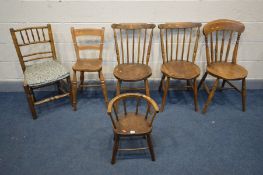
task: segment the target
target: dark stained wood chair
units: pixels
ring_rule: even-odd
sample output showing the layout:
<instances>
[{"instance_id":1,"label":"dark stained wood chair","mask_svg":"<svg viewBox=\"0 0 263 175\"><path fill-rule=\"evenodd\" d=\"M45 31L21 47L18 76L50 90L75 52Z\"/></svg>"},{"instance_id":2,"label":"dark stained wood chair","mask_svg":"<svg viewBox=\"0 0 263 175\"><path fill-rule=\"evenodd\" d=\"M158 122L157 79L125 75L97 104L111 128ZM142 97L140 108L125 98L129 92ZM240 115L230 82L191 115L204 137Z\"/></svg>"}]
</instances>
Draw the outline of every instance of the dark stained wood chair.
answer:
<instances>
[{"instance_id":1,"label":"dark stained wood chair","mask_svg":"<svg viewBox=\"0 0 263 175\"><path fill-rule=\"evenodd\" d=\"M153 29L155 28L155 24L137 23L124 23L120 24L111 24L114 32L115 45L118 65L114 68L114 75L117 79L117 91L116 93L118 96L121 92L121 86L122 82L133 82L144 81L145 88L122 88L125 89L136 90L141 89L145 89L146 95L150 96L150 91L149 87L148 80L152 73L151 69L148 65L150 57L151 49L153 34Z\"/></svg>"},{"instance_id":2,"label":"dark stained wood chair","mask_svg":"<svg viewBox=\"0 0 263 175\"><path fill-rule=\"evenodd\" d=\"M208 86L204 83L205 90L209 95L202 112L205 113L207 110L208 106L211 101L218 86L220 79L224 80L223 81L220 89L222 90L226 83L227 83L242 94L242 108L244 112L246 108L246 78L248 73L246 69L241 66L237 64L237 56L240 37L242 32L244 32L245 28L244 24L237 21L225 19L221 19L219 20L211 21L204 26L203 31L205 37L206 49L207 69L200 82L198 88L202 85L208 74L216 78L216 79L211 90L209 90ZM241 91L234 85L230 82L235 80L242 80L242 89Z\"/></svg>"},{"instance_id":3,"label":"dark stained wood chair","mask_svg":"<svg viewBox=\"0 0 263 175\"><path fill-rule=\"evenodd\" d=\"M85 87L90 87L97 86L99 85L92 85L84 84L84 73L87 72L97 72L100 80L100 84L102 89L102 93L103 93L106 106L107 106L108 102L108 98L106 85L102 71L102 55L104 43L104 28L98 29L84 28L86 29L76 29L72 27L71 30L72 35L72 39L74 44L77 60L75 64L74 64L72 68L73 70L73 80L72 84L73 92L73 104L75 111L77 107L77 77L76 72L79 71L80 73L80 84L79 86L82 91L84 86ZM81 58L81 51L93 51L98 53L98 57L96 58ZM81 37L91 37L89 38L82 38L81 40Z\"/></svg>"},{"instance_id":4,"label":"dark stained wood chair","mask_svg":"<svg viewBox=\"0 0 263 175\"><path fill-rule=\"evenodd\" d=\"M148 96L138 93L124 93L117 96L110 101L108 107L108 115L110 116L112 123L114 135L114 143L111 163L114 164L116 160L116 155L118 151L125 151L142 150L149 149L150 151L152 161L154 161L155 157L152 143L151 138L151 134L154 120L156 115L159 111L158 106L155 101ZM129 137L141 137L147 140L148 147L138 148L120 148L119 143L121 138L126 138ZM122 104L123 108L116 109L116 104L118 103Z\"/></svg>"},{"instance_id":5,"label":"dark stained wood chair","mask_svg":"<svg viewBox=\"0 0 263 175\"><path fill-rule=\"evenodd\" d=\"M37 117L35 106L47 102L62 98L67 96L71 97L71 90L70 73L61 65L57 59L56 54L52 32L51 26L49 23L47 26L27 27L28 28L15 29L11 28L10 30L13 41L19 60L24 76L24 90L26 94L29 106L30 107L33 119L36 119ZM59 94L45 99L37 100L34 94L34 90L43 87L48 86L56 83L58 90ZM68 84L68 88L63 88L64 84Z\"/></svg>"},{"instance_id":6,"label":"dark stained wood chair","mask_svg":"<svg viewBox=\"0 0 263 175\"><path fill-rule=\"evenodd\" d=\"M197 78L200 74L200 69L195 63L199 40L201 23L181 22L176 23L169 23L161 24L158 26L160 30L161 46L163 63L161 67L162 77L159 88L159 91L163 90L164 91L162 99L161 111L163 111L165 105L167 93L170 85L170 79L186 80L188 89L191 88L194 93L194 97L195 111L198 111L197 90Z\"/></svg>"}]
</instances>

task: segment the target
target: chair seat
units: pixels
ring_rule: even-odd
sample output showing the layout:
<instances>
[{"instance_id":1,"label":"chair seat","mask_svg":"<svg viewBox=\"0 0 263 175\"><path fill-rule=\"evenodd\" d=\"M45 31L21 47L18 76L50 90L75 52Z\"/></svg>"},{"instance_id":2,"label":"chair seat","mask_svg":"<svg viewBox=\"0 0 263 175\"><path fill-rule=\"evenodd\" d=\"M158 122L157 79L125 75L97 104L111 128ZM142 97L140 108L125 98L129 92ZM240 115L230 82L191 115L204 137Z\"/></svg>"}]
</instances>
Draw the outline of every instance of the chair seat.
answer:
<instances>
[{"instance_id":1,"label":"chair seat","mask_svg":"<svg viewBox=\"0 0 263 175\"><path fill-rule=\"evenodd\" d=\"M79 59L81 60L77 60L77 62L73 65L72 69L76 71L82 71L93 72L100 71L102 68L102 60L100 59Z\"/></svg>"},{"instance_id":2,"label":"chair seat","mask_svg":"<svg viewBox=\"0 0 263 175\"><path fill-rule=\"evenodd\" d=\"M52 60L48 61L46 61L41 63L37 63L30 65L26 66L26 71L25 69L24 76L25 80L29 86L33 87L34 86L39 86L47 84L61 80L69 76L70 74L59 62Z\"/></svg>"},{"instance_id":3,"label":"chair seat","mask_svg":"<svg viewBox=\"0 0 263 175\"><path fill-rule=\"evenodd\" d=\"M114 69L114 76L118 79L125 81L138 81L146 79L151 76L152 72L150 67L148 65L142 64L119 64L121 65L117 65Z\"/></svg>"},{"instance_id":4,"label":"chair seat","mask_svg":"<svg viewBox=\"0 0 263 175\"><path fill-rule=\"evenodd\" d=\"M246 69L239 65L231 63L225 62L216 62L218 63L213 63L208 66L207 67L207 72L212 75L216 77L231 80L235 80L242 79L246 77L248 73Z\"/></svg>"},{"instance_id":5,"label":"chair seat","mask_svg":"<svg viewBox=\"0 0 263 175\"><path fill-rule=\"evenodd\" d=\"M161 67L161 72L165 74L165 75L175 79L192 79L197 77L200 75L200 71L199 67L195 64L191 62L183 61L177 61L173 60L175 61L170 61L166 63L164 63Z\"/></svg>"},{"instance_id":6,"label":"chair seat","mask_svg":"<svg viewBox=\"0 0 263 175\"><path fill-rule=\"evenodd\" d=\"M150 133L152 129L152 127L150 127L149 121L145 120L145 116L138 114L137 115L134 113L127 113L127 115L123 116L119 116L119 120L120 121L116 122L116 127L115 132L120 135L138 135Z\"/></svg>"}]
</instances>

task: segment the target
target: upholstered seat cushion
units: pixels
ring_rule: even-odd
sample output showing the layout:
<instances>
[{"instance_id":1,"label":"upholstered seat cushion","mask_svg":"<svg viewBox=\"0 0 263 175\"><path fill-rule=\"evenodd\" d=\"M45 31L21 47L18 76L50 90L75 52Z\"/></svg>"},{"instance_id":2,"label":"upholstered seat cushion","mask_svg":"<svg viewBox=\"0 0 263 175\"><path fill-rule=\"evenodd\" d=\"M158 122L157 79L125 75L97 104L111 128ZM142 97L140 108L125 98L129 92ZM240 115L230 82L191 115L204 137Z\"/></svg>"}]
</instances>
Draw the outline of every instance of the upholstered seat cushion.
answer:
<instances>
[{"instance_id":1,"label":"upholstered seat cushion","mask_svg":"<svg viewBox=\"0 0 263 175\"><path fill-rule=\"evenodd\" d=\"M39 86L57 81L65 78L71 74L57 61L49 60L51 61L46 61L41 63L37 63L30 65L27 66L25 72L24 71L24 76L25 80L29 86Z\"/></svg>"}]
</instances>

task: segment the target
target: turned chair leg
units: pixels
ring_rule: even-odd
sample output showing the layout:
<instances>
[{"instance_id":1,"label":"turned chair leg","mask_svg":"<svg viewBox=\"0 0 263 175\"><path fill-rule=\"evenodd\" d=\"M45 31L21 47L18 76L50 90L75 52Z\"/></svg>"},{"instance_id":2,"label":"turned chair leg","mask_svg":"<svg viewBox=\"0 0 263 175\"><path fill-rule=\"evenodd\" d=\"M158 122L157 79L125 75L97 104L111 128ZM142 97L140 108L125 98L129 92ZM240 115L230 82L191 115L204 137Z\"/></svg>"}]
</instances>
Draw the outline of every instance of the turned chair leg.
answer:
<instances>
[{"instance_id":1,"label":"turned chair leg","mask_svg":"<svg viewBox=\"0 0 263 175\"><path fill-rule=\"evenodd\" d=\"M116 134L114 134L114 144L112 153L112 157L111 164L115 164L116 160L116 157L119 145L119 136Z\"/></svg>"},{"instance_id":2,"label":"turned chair leg","mask_svg":"<svg viewBox=\"0 0 263 175\"><path fill-rule=\"evenodd\" d=\"M56 83L57 87L58 94L62 94L63 92L61 90L61 82L59 81Z\"/></svg>"},{"instance_id":3,"label":"turned chair leg","mask_svg":"<svg viewBox=\"0 0 263 175\"><path fill-rule=\"evenodd\" d=\"M28 103L29 105L30 111L31 109L32 118L35 119L37 118L37 116L34 104L34 98L32 92L32 91L28 85L24 85L24 90L26 94Z\"/></svg>"},{"instance_id":4,"label":"turned chair leg","mask_svg":"<svg viewBox=\"0 0 263 175\"><path fill-rule=\"evenodd\" d=\"M77 109L77 80L76 71L73 71L73 76L72 87L72 91L73 105L73 110L76 111Z\"/></svg>"},{"instance_id":5,"label":"turned chair leg","mask_svg":"<svg viewBox=\"0 0 263 175\"><path fill-rule=\"evenodd\" d=\"M147 134L147 141L149 149L151 156L152 161L155 161L155 156L152 142L151 137L151 135L149 134Z\"/></svg>"},{"instance_id":6,"label":"turned chair leg","mask_svg":"<svg viewBox=\"0 0 263 175\"><path fill-rule=\"evenodd\" d=\"M102 71L99 71L98 74L99 74L99 78L101 83L102 92L104 97L106 108L108 105L108 98L107 89L104 77Z\"/></svg>"},{"instance_id":7,"label":"turned chair leg","mask_svg":"<svg viewBox=\"0 0 263 175\"><path fill-rule=\"evenodd\" d=\"M84 73L82 70L80 73L80 90L83 91L84 87Z\"/></svg>"},{"instance_id":8,"label":"turned chair leg","mask_svg":"<svg viewBox=\"0 0 263 175\"><path fill-rule=\"evenodd\" d=\"M244 113L246 110L246 79L244 79L246 78L242 79L242 109Z\"/></svg>"},{"instance_id":9,"label":"turned chair leg","mask_svg":"<svg viewBox=\"0 0 263 175\"><path fill-rule=\"evenodd\" d=\"M68 90L69 94L69 95L72 107L74 107L73 102L73 98L72 87L71 80L70 76L68 77L67 78L67 83L69 87L69 92Z\"/></svg>"},{"instance_id":10,"label":"turned chair leg","mask_svg":"<svg viewBox=\"0 0 263 175\"><path fill-rule=\"evenodd\" d=\"M163 85L165 77L165 75L163 74L160 82L158 90L160 91L158 92L161 92Z\"/></svg>"},{"instance_id":11,"label":"turned chair leg","mask_svg":"<svg viewBox=\"0 0 263 175\"><path fill-rule=\"evenodd\" d=\"M208 106L212 99L216 90L218 85L219 79L217 78L213 85L213 86L210 92L207 100L205 104L202 112L205 113L206 113Z\"/></svg>"},{"instance_id":12,"label":"turned chair leg","mask_svg":"<svg viewBox=\"0 0 263 175\"><path fill-rule=\"evenodd\" d=\"M223 81L220 89L218 90L222 91L225 86L226 80L223 79Z\"/></svg>"},{"instance_id":13,"label":"turned chair leg","mask_svg":"<svg viewBox=\"0 0 263 175\"><path fill-rule=\"evenodd\" d=\"M161 107L160 111L163 112L164 111L165 101L166 103L166 98L170 83L170 77L167 77L166 82L166 83L163 94Z\"/></svg>"},{"instance_id":14,"label":"turned chair leg","mask_svg":"<svg viewBox=\"0 0 263 175\"><path fill-rule=\"evenodd\" d=\"M196 111L200 110L198 108L198 93L197 84L197 80L196 79L198 78L195 78L193 84L194 99L195 108L195 112Z\"/></svg>"},{"instance_id":15,"label":"turned chair leg","mask_svg":"<svg viewBox=\"0 0 263 175\"><path fill-rule=\"evenodd\" d=\"M148 79L145 79L144 82L145 85L145 89L146 95L150 97L150 91Z\"/></svg>"},{"instance_id":16,"label":"turned chair leg","mask_svg":"<svg viewBox=\"0 0 263 175\"><path fill-rule=\"evenodd\" d=\"M198 91L205 80L207 76L207 72L206 71L202 78L200 82L199 81L198 89Z\"/></svg>"},{"instance_id":17,"label":"turned chair leg","mask_svg":"<svg viewBox=\"0 0 263 175\"><path fill-rule=\"evenodd\" d=\"M191 91L190 84L190 80L186 80L186 84L188 92L190 89Z\"/></svg>"}]
</instances>

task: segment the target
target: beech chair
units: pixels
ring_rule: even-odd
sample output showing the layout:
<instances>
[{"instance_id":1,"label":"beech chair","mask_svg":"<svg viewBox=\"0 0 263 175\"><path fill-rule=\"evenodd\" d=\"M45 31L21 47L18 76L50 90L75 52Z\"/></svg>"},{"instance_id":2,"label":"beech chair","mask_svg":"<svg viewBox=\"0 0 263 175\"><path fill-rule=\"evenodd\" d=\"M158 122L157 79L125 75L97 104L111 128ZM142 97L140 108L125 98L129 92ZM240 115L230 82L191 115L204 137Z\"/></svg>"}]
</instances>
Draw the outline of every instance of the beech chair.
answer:
<instances>
[{"instance_id":1,"label":"beech chair","mask_svg":"<svg viewBox=\"0 0 263 175\"><path fill-rule=\"evenodd\" d=\"M104 97L106 107L107 107L108 101L107 90L105 80L102 71L102 56L104 41L104 28L98 29L84 28L86 29L75 29L73 26L71 29L72 37L77 59L75 64L74 64L72 68L73 70L73 80L72 84L73 92L73 102L74 110L78 109L77 108L77 77L76 72L79 71L80 73L80 84L79 86L82 91L84 86L85 87L89 87L100 86L98 85L92 85L84 84L84 73L87 72L97 72L99 77L100 83ZM90 51L97 52L98 56L99 57L93 58L81 58L81 51ZM95 39L90 38L80 39L82 37L95 37ZM84 39L85 43L83 44L82 45Z\"/></svg>"},{"instance_id":2,"label":"beech chair","mask_svg":"<svg viewBox=\"0 0 263 175\"><path fill-rule=\"evenodd\" d=\"M35 106L51 101L65 97L69 96L71 99L71 89L70 74L61 64L57 59L56 54L52 32L51 25L47 24L46 26L28 27L27 28L15 29L11 28L10 30L13 41L19 60L24 76L24 89L32 115L33 119L36 119L37 117ZM59 94L45 99L37 100L34 94L34 90L40 88L51 85L56 83ZM66 84L69 88L62 88Z\"/></svg>"},{"instance_id":3,"label":"beech chair","mask_svg":"<svg viewBox=\"0 0 263 175\"><path fill-rule=\"evenodd\" d=\"M170 79L186 80L188 89L191 88L194 93L194 99L195 111L198 111L197 90L197 78L200 74L200 69L195 63L198 47L200 32L201 23L181 22L176 23L169 23L161 24L158 26L160 30L160 34L162 55L163 63L161 67L162 77L160 82L159 91L164 90L162 100L161 111L163 111L165 105L167 93L170 85Z\"/></svg>"},{"instance_id":4,"label":"beech chair","mask_svg":"<svg viewBox=\"0 0 263 175\"><path fill-rule=\"evenodd\" d=\"M203 108L203 114L207 111L208 106L212 99L217 88L218 88L219 80L222 79L223 81L220 90L224 89L225 83L227 83L242 94L242 110L245 111L246 109L246 78L248 73L246 69L241 66L237 64L237 56L240 37L243 32L244 32L245 28L244 24L237 21L225 19L221 19L213 21L206 24L203 29L203 32L205 36L207 66L206 71L201 80L198 86L198 90L205 80L208 74L216 78L216 79L211 90L210 91L208 87L204 82L204 87L206 91L209 95L207 100ZM242 80L242 89L241 91L233 84L229 81L233 81L236 80Z\"/></svg>"},{"instance_id":5,"label":"beech chair","mask_svg":"<svg viewBox=\"0 0 263 175\"><path fill-rule=\"evenodd\" d=\"M148 65L150 57L151 49L153 34L153 29L155 28L155 24L137 23L123 23L119 24L112 24L111 27L113 28L114 34L116 52L118 65L114 69L113 73L117 80L116 94L119 95L121 92L121 86L122 82L133 82L144 81L145 88L122 88L125 89L134 90L145 89L146 95L150 96L150 92L148 80L152 73L151 69Z\"/></svg>"},{"instance_id":6,"label":"beech chair","mask_svg":"<svg viewBox=\"0 0 263 175\"><path fill-rule=\"evenodd\" d=\"M108 114L110 117L112 123L114 135L114 143L111 162L113 165L116 161L116 155L118 151L125 151L142 150L149 149L150 151L152 161L155 161L155 156L153 147L151 139L152 126L156 115L159 111L158 106L155 101L148 96L138 93L124 93L117 96L110 101L108 107ZM138 148L120 148L119 143L121 138L126 138L129 137L140 137L147 140L148 147ZM123 108L116 109L116 104L122 102Z\"/></svg>"}]
</instances>

